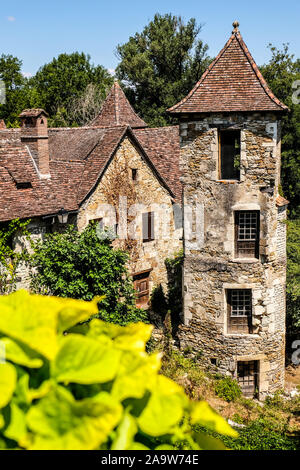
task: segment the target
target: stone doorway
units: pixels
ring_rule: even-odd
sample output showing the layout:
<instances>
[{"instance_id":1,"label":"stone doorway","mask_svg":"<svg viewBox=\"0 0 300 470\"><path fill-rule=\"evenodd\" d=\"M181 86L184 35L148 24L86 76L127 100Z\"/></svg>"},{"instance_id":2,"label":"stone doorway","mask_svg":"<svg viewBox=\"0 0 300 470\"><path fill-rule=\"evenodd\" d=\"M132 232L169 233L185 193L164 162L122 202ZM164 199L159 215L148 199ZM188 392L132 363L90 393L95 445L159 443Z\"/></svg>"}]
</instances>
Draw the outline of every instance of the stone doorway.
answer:
<instances>
[{"instance_id":1,"label":"stone doorway","mask_svg":"<svg viewBox=\"0 0 300 470\"><path fill-rule=\"evenodd\" d=\"M237 364L237 379L242 391L243 395L249 398L253 398L258 397L259 389L259 361L239 361Z\"/></svg>"}]
</instances>

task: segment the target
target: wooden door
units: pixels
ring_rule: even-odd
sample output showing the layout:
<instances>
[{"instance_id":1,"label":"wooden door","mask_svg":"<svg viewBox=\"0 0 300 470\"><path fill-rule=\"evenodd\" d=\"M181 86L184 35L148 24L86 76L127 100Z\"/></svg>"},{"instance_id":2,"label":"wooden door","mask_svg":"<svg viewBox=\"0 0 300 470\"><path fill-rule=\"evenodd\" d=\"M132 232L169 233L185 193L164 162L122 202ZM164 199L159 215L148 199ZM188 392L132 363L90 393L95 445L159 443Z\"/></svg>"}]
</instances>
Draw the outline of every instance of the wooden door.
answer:
<instances>
[{"instance_id":1,"label":"wooden door","mask_svg":"<svg viewBox=\"0 0 300 470\"><path fill-rule=\"evenodd\" d=\"M134 276L134 286L137 293L137 299L136 304L138 308L148 308L149 298L149 276L150 272L148 272L144 273L138 274Z\"/></svg>"},{"instance_id":2,"label":"wooden door","mask_svg":"<svg viewBox=\"0 0 300 470\"><path fill-rule=\"evenodd\" d=\"M242 392L244 396L253 398L257 395L258 389L258 361L242 361L238 363L238 368L237 372L238 378L238 382L241 388Z\"/></svg>"}]
</instances>

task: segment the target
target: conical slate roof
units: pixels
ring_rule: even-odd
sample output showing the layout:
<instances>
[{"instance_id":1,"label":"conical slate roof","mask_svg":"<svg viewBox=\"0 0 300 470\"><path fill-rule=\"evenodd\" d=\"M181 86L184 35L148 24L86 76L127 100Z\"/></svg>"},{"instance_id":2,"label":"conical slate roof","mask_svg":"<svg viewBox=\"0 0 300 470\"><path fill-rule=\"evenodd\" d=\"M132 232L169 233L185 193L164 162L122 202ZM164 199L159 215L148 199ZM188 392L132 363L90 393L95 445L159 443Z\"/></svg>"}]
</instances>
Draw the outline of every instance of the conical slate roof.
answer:
<instances>
[{"instance_id":1,"label":"conical slate roof","mask_svg":"<svg viewBox=\"0 0 300 470\"><path fill-rule=\"evenodd\" d=\"M148 126L135 112L128 101L117 80L112 87L111 90L103 104L100 114L92 121L91 126L104 128L128 125L132 128L144 128Z\"/></svg>"},{"instance_id":2,"label":"conical slate roof","mask_svg":"<svg viewBox=\"0 0 300 470\"><path fill-rule=\"evenodd\" d=\"M171 114L184 113L236 112L251 111L285 111L289 108L277 99L270 89L259 70L246 45L243 40L238 28L239 22L233 22L234 29L230 38L224 47L202 76L195 86L185 98L168 110Z\"/></svg>"}]
</instances>

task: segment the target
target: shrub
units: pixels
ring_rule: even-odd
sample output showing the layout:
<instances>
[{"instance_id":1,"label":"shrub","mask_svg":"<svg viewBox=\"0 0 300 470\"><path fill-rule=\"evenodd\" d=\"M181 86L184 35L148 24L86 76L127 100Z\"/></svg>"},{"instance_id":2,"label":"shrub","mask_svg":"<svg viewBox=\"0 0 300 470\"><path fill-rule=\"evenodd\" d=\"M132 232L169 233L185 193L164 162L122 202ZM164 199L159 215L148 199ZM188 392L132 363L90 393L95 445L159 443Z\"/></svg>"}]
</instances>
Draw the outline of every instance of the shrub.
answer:
<instances>
[{"instance_id":1,"label":"shrub","mask_svg":"<svg viewBox=\"0 0 300 470\"><path fill-rule=\"evenodd\" d=\"M21 262L26 260L27 256L27 251L25 250L20 252L14 251L14 243L13 243L15 236L23 234L27 237L29 234L27 230L27 227L30 221L21 221L18 219L7 222L1 222L0 227L0 294L6 294L15 290L17 277L17 270Z\"/></svg>"},{"instance_id":2,"label":"shrub","mask_svg":"<svg viewBox=\"0 0 300 470\"><path fill-rule=\"evenodd\" d=\"M33 268L31 275L32 279L31 286L34 293L49 294L61 297L68 297L76 299L91 300L96 296L105 296L99 306L99 317L104 320L122 325L132 322L141 321L147 321L148 317L145 310L136 308L135 303L136 295L132 280L129 276L126 265L128 258L128 254L120 249L113 249L111 238L100 239L97 234L95 225L91 224L80 234L72 225L63 233L47 234L45 238L32 244L34 253L30 260Z\"/></svg>"},{"instance_id":3,"label":"shrub","mask_svg":"<svg viewBox=\"0 0 300 470\"><path fill-rule=\"evenodd\" d=\"M181 316L183 307L182 302L182 271L184 256L182 249L179 253L175 254L173 258L167 258L165 261L165 265L167 270L168 280L168 293L167 298L168 304L168 308L171 312L172 325L176 328L179 323L181 323Z\"/></svg>"},{"instance_id":4,"label":"shrub","mask_svg":"<svg viewBox=\"0 0 300 470\"><path fill-rule=\"evenodd\" d=\"M191 402L178 384L160 374L160 354L146 355L145 345L151 335L152 326L139 323L124 327L107 323L97 319L75 326L97 312L97 299L91 302L68 299L30 295L25 290L0 298L0 338L6 349L6 362L0 364L0 448L66 450L110 449L116 450L169 449L176 447L188 449L205 449L224 448L220 441L208 438L202 432L192 432L192 426L198 424L219 433L234 437L238 434L205 402Z\"/></svg>"},{"instance_id":5,"label":"shrub","mask_svg":"<svg viewBox=\"0 0 300 470\"><path fill-rule=\"evenodd\" d=\"M239 436L236 440L226 436L222 436L208 429L205 429L197 425L193 428L196 432L200 430L201 432L206 433L211 437L220 438L226 447L232 450L299 450L299 436L289 436L272 428L272 427L268 421L263 419L257 419L249 424L248 426L239 430Z\"/></svg>"},{"instance_id":6,"label":"shrub","mask_svg":"<svg viewBox=\"0 0 300 470\"><path fill-rule=\"evenodd\" d=\"M264 419L258 419L249 424L246 428L239 430L239 439L222 438L223 442L234 450L295 450L299 449L298 438L294 436L289 436L272 428Z\"/></svg>"},{"instance_id":7,"label":"shrub","mask_svg":"<svg viewBox=\"0 0 300 470\"><path fill-rule=\"evenodd\" d=\"M228 402L234 401L235 400L241 396L241 390L236 380L233 380L229 377L224 377L216 382L215 387L215 391L216 395L222 398Z\"/></svg>"}]
</instances>

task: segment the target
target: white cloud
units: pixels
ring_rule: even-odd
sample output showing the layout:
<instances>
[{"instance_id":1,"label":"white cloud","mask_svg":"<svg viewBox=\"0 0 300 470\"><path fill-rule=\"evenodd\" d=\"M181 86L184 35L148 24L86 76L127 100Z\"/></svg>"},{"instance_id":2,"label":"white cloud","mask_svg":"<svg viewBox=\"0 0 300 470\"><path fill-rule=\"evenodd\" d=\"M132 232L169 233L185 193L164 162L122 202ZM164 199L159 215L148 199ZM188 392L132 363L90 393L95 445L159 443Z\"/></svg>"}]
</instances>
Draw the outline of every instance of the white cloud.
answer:
<instances>
[{"instance_id":1,"label":"white cloud","mask_svg":"<svg viewBox=\"0 0 300 470\"><path fill-rule=\"evenodd\" d=\"M30 72L22 72L22 74L25 78L29 78L33 76L32 75Z\"/></svg>"},{"instance_id":2,"label":"white cloud","mask_svg":"<svg viewBox=\"0 0 300 470\"><path fill-rule=\"evenodd\" d=\"M13 22L17 19L13 16L8 16L7 19L8 21Z\"/></svg>"},{"instance_id":3,"label":"white cloud","mask_svg":"<svg viewBox=\"0 0 300 470\"><path fill-rule=\"evenodd\" d=\"M111 69L113 68L109 69L108 70L109 74L113 76L115 75L115 69Z\"/></svg>"}]
</instances>

